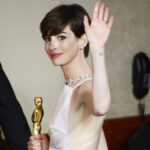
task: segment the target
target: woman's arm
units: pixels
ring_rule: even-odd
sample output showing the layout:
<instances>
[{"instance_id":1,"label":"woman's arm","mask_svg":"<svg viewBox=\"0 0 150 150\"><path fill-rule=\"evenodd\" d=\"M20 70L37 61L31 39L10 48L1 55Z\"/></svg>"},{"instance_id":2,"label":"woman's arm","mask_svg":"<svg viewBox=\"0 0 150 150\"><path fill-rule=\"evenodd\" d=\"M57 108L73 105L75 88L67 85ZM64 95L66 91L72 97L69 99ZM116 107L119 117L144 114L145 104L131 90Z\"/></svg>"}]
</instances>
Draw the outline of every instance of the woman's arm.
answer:
<instances>
[{"instance_id":1,"label":"woman's arm","mask_svg":"<svg viewBox=\"0 0 150 150\"><path fill-rule=\"evenodd\" d=\"M110 94L108 81L107 76L105 61L105 44L109 36L111 28L113 21L113 16L111 16L107 24L106 20L108 19L108 8L107 6L104 11L104 7L104 3L100 4L99 2L96 2L93 13L93 16L91 24L89 26L87 17L85 15L84 21L85 31L89 42L91 54L92 64L92 75L93 73L92 87L88 89L87 87L87 90L83 97L86 104L90 111L96 116L103 115L108 111L110 103Z\"/></svg>"}]
</instances>

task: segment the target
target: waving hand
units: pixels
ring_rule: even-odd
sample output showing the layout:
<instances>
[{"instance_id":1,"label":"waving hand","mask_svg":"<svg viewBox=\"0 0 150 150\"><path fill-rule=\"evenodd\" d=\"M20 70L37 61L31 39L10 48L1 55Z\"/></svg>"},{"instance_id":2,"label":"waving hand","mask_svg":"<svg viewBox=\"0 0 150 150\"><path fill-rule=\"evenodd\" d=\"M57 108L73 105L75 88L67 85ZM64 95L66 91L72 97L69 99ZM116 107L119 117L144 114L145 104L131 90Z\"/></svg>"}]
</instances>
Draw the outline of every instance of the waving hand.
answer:
<instances>
[{"instance_id":1,"label":"waving hand","mask_svg":"<svg viewBox=\"0 0 150 150\"><path fill-rule=\"evenodd\" d=\"M110 19L108 19L109 8L107 7L104 8L104 5L106 4L97 2L96 3L94 7L93 15L91 24L88 23L88 19L87 16L84 16L84 22L85 32L87 36L90 46L95 48L97 49L102 48L104 47L106 42L108 39L111 29L113 21L113 16L110 17Z\"/></svg>"}]
</instances>

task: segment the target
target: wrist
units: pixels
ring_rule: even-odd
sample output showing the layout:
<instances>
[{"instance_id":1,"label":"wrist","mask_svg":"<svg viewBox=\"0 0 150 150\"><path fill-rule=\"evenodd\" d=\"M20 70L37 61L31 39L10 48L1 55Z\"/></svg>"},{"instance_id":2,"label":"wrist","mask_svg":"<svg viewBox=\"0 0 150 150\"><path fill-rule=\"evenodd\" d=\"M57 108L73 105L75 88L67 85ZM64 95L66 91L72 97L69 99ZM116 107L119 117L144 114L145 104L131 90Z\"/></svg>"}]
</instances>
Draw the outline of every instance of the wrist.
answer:
<instances>
[{"instance_id":1,"label":"wrist","mask_svg":"<svg viewBox=\"0 0 150 150\"><path fill-rule=\"evenodd\" d=\"M93 43L89 43L89 46L91 50L104 50L105 49L105 45L102 45Z\"/></svg>"},{"instance_id":2,"label":"wrist","mask_svg":"<svg viewBox=\"0 0 150 150\"><path fill-rule=\"evenodd\" d=\"M105 54L105 48L103 47L104 48L100 47L102 48L97 49L99 48L95 49L90 49L92 57L93 56L104 56Z\"/></svg>"},{"instance_id":3,"label":"wrist","mask_svg":"<svg viewBox=\"0 0 150 150\"><path fill-rule=\"evenodd\" d=\"M98 46L90 45L90 49L91 53L94 52L101 51L99 52L104 52L105 48L104 46Z\"/></svg>"}]
</instances>

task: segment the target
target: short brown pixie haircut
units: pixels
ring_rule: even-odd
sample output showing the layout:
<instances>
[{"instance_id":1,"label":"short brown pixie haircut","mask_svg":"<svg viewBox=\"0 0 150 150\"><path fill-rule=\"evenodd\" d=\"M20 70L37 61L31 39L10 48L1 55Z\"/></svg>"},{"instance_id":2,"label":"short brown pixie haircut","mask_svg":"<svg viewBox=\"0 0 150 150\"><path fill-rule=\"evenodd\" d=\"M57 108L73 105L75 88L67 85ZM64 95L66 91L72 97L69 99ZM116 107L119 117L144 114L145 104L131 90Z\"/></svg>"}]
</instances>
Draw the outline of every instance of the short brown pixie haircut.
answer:
<instances>
[{"instance_id":1,"label":"short brown pixie haircut","mask_svg":"<svg viewBox=\"0 0 150 150\"><path fill-rule=\"evenodd\" d=\"M77 4L72 4L70 5L60 5L54 8L47 13L40 24L40 28L42 35L43 39L46 40L44 39L48 36L56 35L62 33L64 29L69 24L72 31L77 38L79 38L85 33L84 26L83 22L85 14L88 18L90 24L91 22L91 20L86 10L81 6ZM84 56L87 57L88 57L89 51L89 42L84 49Z\"/></svg>"}]
</instances>

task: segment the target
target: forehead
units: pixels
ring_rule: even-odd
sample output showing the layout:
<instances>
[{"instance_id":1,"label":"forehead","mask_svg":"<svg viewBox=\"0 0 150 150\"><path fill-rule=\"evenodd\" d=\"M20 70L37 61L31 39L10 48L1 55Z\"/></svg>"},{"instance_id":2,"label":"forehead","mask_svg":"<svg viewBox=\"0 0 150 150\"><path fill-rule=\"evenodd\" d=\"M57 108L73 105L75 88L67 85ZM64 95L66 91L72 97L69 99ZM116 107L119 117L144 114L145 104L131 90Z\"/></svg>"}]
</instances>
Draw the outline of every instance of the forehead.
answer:
<instances>
[{"instance_id":1,"label":"forehead","mask_svg":"<svg viewBox=\"0 0 150 150\"><path fill-rule=\"evenodd\" d=\"M72 35L70 34L74 34L71 29L70 25L67 25L62 31L60 34L62 33Z\"/></svg>"},{"instance_id":2,"label":"forehead","mask_svg":"<svg viewBox=\"0 0 150 150\"><path fill-rule=\"evenodd\" d=\"M68 32L72 32L71 29L70 25L68 25L64 28L63 32L66 32L64 31Z\"/></svg>"},{"instance_id":3,"label":"forehead","mask_svg":"<svg viewBox=\"0 0 150 150\"><path fill-rule=\"evenodd\" d=\"M70 25L67 25L61 32L53 35L51 35L47 34L50 36L55 36L61 34L65 34L69 36L75 36L71 29Z\"/></svg>"}]
</instances>

